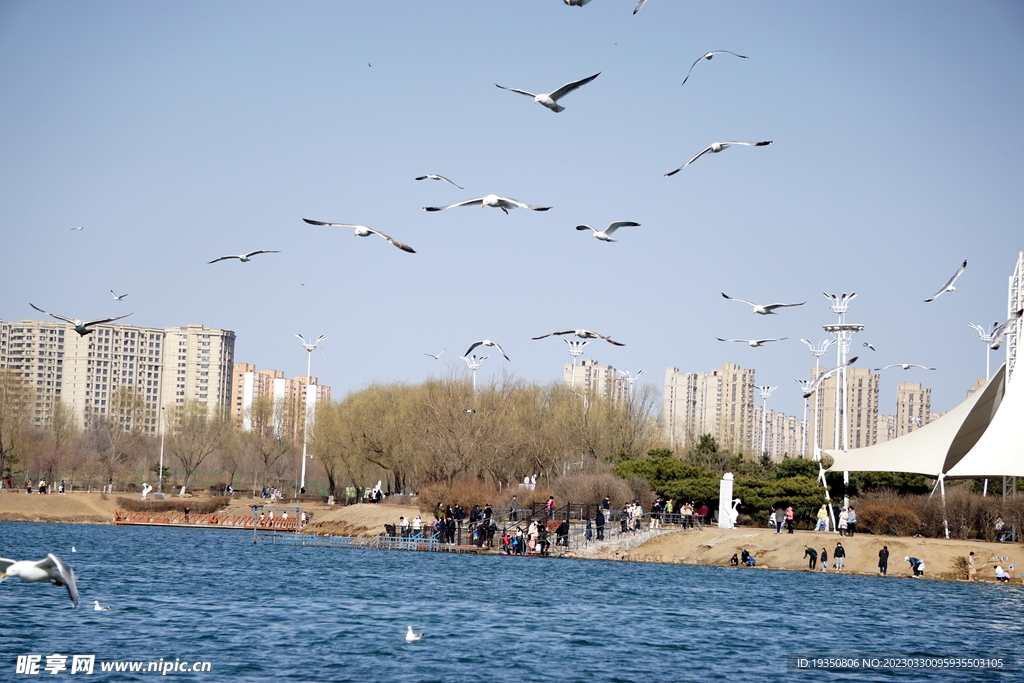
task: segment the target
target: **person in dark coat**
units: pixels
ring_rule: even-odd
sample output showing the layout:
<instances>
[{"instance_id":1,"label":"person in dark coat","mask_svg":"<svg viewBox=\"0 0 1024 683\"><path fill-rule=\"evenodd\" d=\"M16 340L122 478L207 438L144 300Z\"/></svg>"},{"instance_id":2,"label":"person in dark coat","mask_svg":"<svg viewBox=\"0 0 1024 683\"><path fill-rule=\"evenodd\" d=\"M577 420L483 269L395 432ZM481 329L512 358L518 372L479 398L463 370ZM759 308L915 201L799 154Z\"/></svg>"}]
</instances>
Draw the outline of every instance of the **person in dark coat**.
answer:
<instances>
[{"instance_id":1,"label":"person in dark coat","mask_svg":"<svg viewBox=\"0 0 1024 683\"><path fill-rule=\"evenodd\" d=\"M605 540L604 539L605 515L603 509L598 509L595 519L596 531L597 534L596 539L599 541Z\"/></svg>"},{"instance_id":2,"label":"person in dark coat","mask_svg":"<svg viewBox=\"0 0 1024 683\"><path fill-rule=\"evenodd\" d=\"M887 574L887 568L889 553L887 546L883 546L878 555L879 556L878 565L879 571L879 575L883 575L883 576Z\"/></svg>"},{"instance_id":3,"label":"person in dark coat","mask_svg":"<svg viewBox=\"0 0 1024 683\"><path fill-rule=\"evenodd\" d=\"M839 541L836 546L833 553L833 557L835 561L835 567L836 571L842 570L844 558L846 557L845 549Z\"/></svg>"},{"instance_id":4,"label":"person in dark coat","mask_svg":"<svg viewBox=\"0 0 1024 683\"><path fill-rule=\"evenodd\" d=\"M805 550L804 557L808 558L809 565L809 569L813 571L815 568L817 563L818 555L816 550L807 546L804 546Z\"/></svg>"}]
</instances>

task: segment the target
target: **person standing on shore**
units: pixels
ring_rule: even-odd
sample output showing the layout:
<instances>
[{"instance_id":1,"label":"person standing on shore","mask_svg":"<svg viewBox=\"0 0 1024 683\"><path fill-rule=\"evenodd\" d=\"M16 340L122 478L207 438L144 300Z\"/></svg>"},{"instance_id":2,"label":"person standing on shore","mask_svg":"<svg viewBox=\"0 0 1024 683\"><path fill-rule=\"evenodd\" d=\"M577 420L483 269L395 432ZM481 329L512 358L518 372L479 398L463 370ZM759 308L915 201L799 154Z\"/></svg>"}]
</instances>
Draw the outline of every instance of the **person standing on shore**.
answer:
<instances>
[{"instance_id":1,"label":"person standing on shore","mask_svg":"<svg viewBox=\"0 0 1024 683\"><path fill-rule=\"evenodd\" d=\"M805 551L804 556L808 558L808 566L809 570L813 571L816 567L818 555L816 550L805 545L804 547Z\"/></svg>"},{"instance_id":2,"label":"person standing on shore","mask_svg":"<svg viewBox=\"0 0 1024 683\"><path fill-rule=\"evenodd\" d=\"M972 582L976 580L976 567L975 562L974 553L975 552L971 551L967 559L967 568L968 580Z\"/></svg>"},{"instance_id":3,"label":"person standing on shore","mask_svg":"<svg viewBox=\"0 0 1024 683\"><path fill-rule=\"evenodd\" d=\"M550 495L545 505L546 514L548 519L553 518L554 512L554 497Z\"/></svg>"},{"instance_id":4,"label":"person standing on shore","mask_svg":"<svg viewBox=\"0 0 1024 683\"><path fill-rule=\"evenodd\" d=\"M598 541L604 541L605 515L604 509L598 509L596 514L595 521L597 537L596 537Z\"/></svg>"},{"instance_id":5,"label":"person standing on shore","mask_svg":"<svg viewBox=\"0 0 1024 683\"><path fill-rule=\"evenodd\" d=\"M878 561L879 575L885 576L887 573L887 568L889 553L887 546L883 546L878 555L879 559Z\"/></svg>"},{"instance_id":6,"label":"person standing on shore","mask_svg":"<svg viewBox=\"0 0 1024 683\"><path fill-rule=\"evenodd\" d=\"M833 553L833 557L835 561L835 571L841 571L843 567L843 562L846 555L845 549L839 541L836 546Z\"/></svg>"},{"instance_id":7,"label":"person standing on shore","mask_svg":"<svg viewBox=\"0 0 1024 683\"><path fill-rule=\"evenodd\" d=\"M26 493L31 494L32 492L32 485L33 483L31 479L27 479L26 482Z\"/></svg>"},{"instance_id":8,"label":"person standing on shore","mask_svg":"<svg viewBox=\"0 0 1024 683\"><path fill-rule=\"evenodd\" d=\"M851 537L854 535L856 526L856 514L853 506L848 507L847 536Z\"/></svg>"},{"instance_id":9,"label":"person standing on shore","mask_svg":"<svg viewBox=\"0 0 1024 683\"><path fill-rule=\"evenodd\" d=\"M510 502L509 509L509 520L513 522L518 521L518 504L516 495L513 495Z\"/></svg>"},{"instance_id":10,"label":"person standing on shore","mask_svg":"<svg viewBox=\"0 0 1024 683\"><path fill-rule=\"evenodd\" d=\"M821 572L826 572L828 567L828 556L826 548L822 547L820 556L821 562Z\"/></svg>"},{"instance_id":11,"label":"person standing on shore","mask_svg":"<svg viewBox=\"0 0 1024 683\"><path fill-rule=\"evenodd\" d=\"M838 526L838 531L840 536L846 536L847 534L849 514L846 508L843 508L840 513L839 517Z\"/></svg>"},{"instance_id":12,"label":"person standing on shore","mask_svg":"<svg viewBox=\"0 0 1024 683\"><path fill-rule=\"evenodd\" d=\"M788 533L793 534L794 532L794 512L792 506L788 506L786 510L786 521Z\"/></svg>"}]
</instances>

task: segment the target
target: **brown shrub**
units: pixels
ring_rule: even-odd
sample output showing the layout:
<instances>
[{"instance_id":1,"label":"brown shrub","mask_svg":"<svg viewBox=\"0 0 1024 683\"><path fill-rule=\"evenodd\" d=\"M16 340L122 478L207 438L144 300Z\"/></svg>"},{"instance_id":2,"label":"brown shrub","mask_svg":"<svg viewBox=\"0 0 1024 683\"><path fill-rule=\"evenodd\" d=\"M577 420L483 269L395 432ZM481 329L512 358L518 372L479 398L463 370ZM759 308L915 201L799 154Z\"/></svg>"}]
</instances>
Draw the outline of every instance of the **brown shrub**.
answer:
<instances>
[{"instance_id":1,"label":"brown shrub","mask_svg":"<svg viewBox=\"0 0 1024 683\"><path fill-rule=\"evenodd\" d=\"M870 533L881 535L911 536L921 527L921 520L914 511L894 500L881 500L876 502L866 501L861 501L856 508L857 513L858 529Z\"/></svg>"},{"instance_id":2,"label":"brown shrub","mask_svg":"<svg viewBox=\"0 0 1024 683\"><path fill-rule=\"evenodd\" d=\"M232 498L224 496L207 499L195 499L187 501L144 501L122 497L116 499L119 509L123 511L138 512L159 512L182 511L188 506L193 514L211 514L229 505Z\"/></svg>"},{"instance_id":3,"label":"brown shrub","mask_svg":"<svg viewBox=\"0 0 1024 683\"><path fill-rule=\"evenodd\" d=\"M555 495L550 489L539 484L532 491L527 488L512 489L507 487L500 489L495 484L474 479L452 481L452 483L436 482L423 486L419 493L417 503L421 512L432 517L439 503L443 506L461 504L468 514L473 505L479 505L481 509L489 503L496 509L507 509L511 496L516 494L519 509L530 508L532 503L546 501L550 495Z\"/></svg>"},{"instance_id":4,"label":"brown shrub","mask_svg":"<svg viewBox=\"0 0 1024 683\"><path fill-rule=\"evenodd\" d=\"M608 473L603 474L583 474L559 478L552 483L556 503L562 505L566 503L595 504L601 503L606 495L610 498L612 508L619 509L626 503L635 499L642 499L645 509L649 509L653 496L650 501L640 498L627 481Z\"/></svg>"}]
</instances>

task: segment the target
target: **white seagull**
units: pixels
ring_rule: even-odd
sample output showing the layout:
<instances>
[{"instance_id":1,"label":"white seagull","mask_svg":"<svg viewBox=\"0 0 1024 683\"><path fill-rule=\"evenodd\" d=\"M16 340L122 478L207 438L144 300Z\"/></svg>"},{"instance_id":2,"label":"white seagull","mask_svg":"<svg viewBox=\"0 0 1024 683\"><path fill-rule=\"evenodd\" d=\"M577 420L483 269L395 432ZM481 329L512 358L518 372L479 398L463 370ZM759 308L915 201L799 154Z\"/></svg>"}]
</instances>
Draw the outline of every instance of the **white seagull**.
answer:
<instances>
[{"instance_id":1,"label":"white seagull","mask_svg":"<svg viewBox=\"0 0 1024 683\"><path fill-rule=\"evenodd\" d=\"M958 279L965 269L967 264L967 260L965 260L945 285L937 292L929 298L924 300L926 302L930 302L932 301L942 294L948 291L956 291L956 288L952 284Z\"/></svg>"},{"instance_id":2,"label":"white seagull","mask_svg":"<svg viewBox=\"0 0 1024 683\"><path fill-rule=\"evenodd\" d=\"M722 50L709 52L700 57L692 64L688 73L682 84L685 85L694 67L702 60L711 60L715 54L730 54L740 58L746 59L747 57L733 52Z\"/></svg>"},{"instance_id":3,"label":"white seagull","mask_svg":"<svg viewBox=\"0 0 1024 683\"><path fill-rule=\"evenodd\" d=\"M808 387L803 396L803 398L808 398L815 393L822 383L833 375L837 371L852 364L859 359L855 356L844 363L831 369L820 375Z\"/></svg>"},{"instance_id":4,"label":"white seagull","mask_svg":"<svg viewBox=\"0 0 1024 683\"><path fill-rule=\"evenodd\" d=\"M321 226L349 227L354 229L354 235L360 237L365 237L374 234L383 238L396 247L408 253L416 253L412 248L405 244L400 242L381 232L369 228L365 226L352 224L320 222L309 219L302 219L307 223L312 225Z\"/></svg>"},{"instance_id":5,"label":"white seagull","mask_svg":"<svg viewBox=\"0 0 1024 683\"><path fill-rule=\"evenodd\" d=\"M20 578L22 581L36 583L48 582L58 586L66 586L70 598L75 608L79 608L80 600L73 570L59 558L51 552L45 559L38 561L17 561L4 558L0 558L1 582L10 577Z\"/></svg>"},{"instance_id":6,"label":"white seagull","mask_svg":"<svg viewBox=\"0 0 1024 683\"><path fill-rule=\"evenodd\" d=\"M119 301L126 297L129 294L118 295L113 291L115 290L110 290L111 293L115 299Z\"/></svg>"},{"instance_id":7,"label":"white seagull","mask_svg":"<svg viewBox=\"0 0 1024 683\"><path fill-rule=\"evenodd\" d=\"M546 93L536 94L523 90L505 87L495 84L497 87L534 98L534 103L539 103L557 113L566 109L557 103L559 99L574 91L580 87L596 79L600 73L574 82L567 83L551 93Z\"/></svg>"},{"instance_id":8,"label":"white seagull","mask_svg":"<svg viewBox=\"0 0 1024 683\"><path fill-rule=\"evenodd\" d=\"M716 338L720 341L727 342L742 342L747 344L751 347L759 347L766 343L788 339L788 337L786 338L752 339L728 339Z\"/></svg>"},{"instance_id":9,"label":"white seagull","mask_svg":"<svg viewBox=\"0 0 1024 683\"><path fill-rule=\"evenodd\" d=\"M428 175L420 176L414 179L418 181L428 179L435 180L444 181L451 184L459 189L464 189L463 187L459 186L455 183L446 177L434 174L426 174Z\"/></svg>"},{"instance_id":10,"label":"white seagull","mask_svg":"<svg viewBox=\"0 0 1024 683\"><path fill-rule=\"evenodd\" d=\"M872 350L872 351L876 351L875 347L870 343L866 342L865 342L861 345L865 347L866 347Z\"/></svg>"},{"instance_id":11,"label":"white seagull","mask_svg":"<svg viewBox=\"0 0 1024 683\"><path fill-rule=\"evenodd\" d=\"M241 263L250 261L252 256L267 253L280 253L279 251L271 250L256 250L243 255L228 255L220 257L207 263L210 264L215 263L219 261L231 259L239 259Z\"/></svg>"},{"instance_id":12,"label":"white seagull","mask_svg":"<svg viewBox=\"0 0 1024 683\"><path fill-rule=\"evenodd\" d=\"M69 318L46 311L30 303L30 305L36 310L73 325L75 330L80 336L84 336L94 331L92 328L98 325L107 323L127 317L134 313L131 313L121 316L90 321Z\"/></svg>"},{"instance_id":13,"label":"white seagull","mask_svg":"<svg viewBox=\"0 0 1024 683\"><path fill-rule=\"evenodd\" d=\"M616 242L617 240L611 239L611 235L617 230L622 227L639 227L639 223L624 221L612 222L604 231L598 231L594 228L588 225L580 225L576 226L576 230L580 231L589 229L595 233L590 236L604 242Z\"/></svg>"},{"instance_id":14,"label":"white seagull","mask_svg":"<svg viewBox=\"0 0 1024 683\"><path fill-rule=\"evenodd\" d=\"M897 364L892 364L879 368L875 368L871 371L876 372L890 368L899 367L904 370L908 370L910 368L918 368L928 370L936 370L936 368L928 367L922 365L906 363L895 363Z\"/></svg>"},{"instance_id":15,"label":"white seagull","mask_svg":"<svg viewBox=\"0 0 1024 683\"><path fill-rule=\"evenodd\" d=\"M432 354L424 352L424 355L427 355L437 360L439 359L440 355L442 355L446 349L445 347L439 354Z\"/></svg>"},{"instance_id":16,"label":"white seagull","mask_svg":"<svg viewBox=\"0 0 1024 683\"><path fill-rule=\"evenodd\" d=\"M426 211L440 211L461 206L478 205L482 207L492 207L499 208L507 214L509 209L520 208L524 208L536 211L546 211L553 207L544 207L528 204L511 198L501 197L494 194L490 194L481 198L477 198L440 207L421 207Z\"/></svg>"},{"instance_id":17,"label":"white seagull","mask_svg":"<svg viewBox=\"0 0 1024 683\"><path fill-rule=\"evenodd\" d=\"M997 350L1001 345L1003 336L1009 332L1009 328L1024 315L1024 309L1020 309L1006 321L997 327L993 333L993 340L990 349Z\"/></svg>"},{"instance_id":18,"label":"white seagull","mask_svg":"<svg viewBox=\"0 0 1024 683\"><path fill-rule=\"evenodd\" d=\"M496 348L509 362L510 360L501 347L497 343L490 340L481 340L473 343L465 353L464 356L468 356L475 348L482 345Z\"/></svg>"},{"instance_id":19,"label":"white seagull","mask_svg":"<svg viewBox=\"0 0 1024 683\"><path fill-rule=\"evenodd\" d=\"M594 339L599 338L617 346L624 346L624 344L613 340L605 336L598 333L583 329L577 329L573 330L568 330L558 331L541 336L532 338L532 339L537 340L556 335L563 335L572 334L581 339Z\"/></svg>"},{"instance_id":20,"label":"white seagull","mask_svg":"<svg viewBox=\"0 0 1024 683\"><path fill-rule=\"evenodd\" d=\"M97 599L94 603L94 611L106 611L112 608L109 606L102 606Z\"/></svg>"},{"instance_id":21,"label":"white seagull","mask_svg":"<svg viewBox=\"0 0 1024 683\"><path fill-rule=\"evenodd\" d=\"M718 153L733 145L756 146L764 146L772 144L772 141L749 142L733 141L729 142L715 142L697 154L682 166L664 175L667 177L673 175L692 163L706 153Z\"/></svg>"},{"instance_id":22,"label":"white seagull","mask_svg":"<svg viewBox=\"0 0 1024 683\"><path fill-rule=\"evenodd\" d=\"M424 637L424 633L418 633L414 632L412 627L413 626L409 625L405 638L406 642L415 642L420 640Z\"/></svg>"},{"instance_id":23,"label":"white seagull","mask_svg":"<svg viewBox=\"0 0 1024 683\"><path fill-rule=\"evenodd\" d=\"M569 6L577 6L581 7L589 3L592 0L564 0L565 4Z\"/></svg>"},{"instance_id":24,"label":"white seagull","mask_svg":"<svg viewBox=\"0 0 1024 683\"><path fill-rule=\"evenodd\" d=\"M69 229L73 231L78 230L82 230L89 226L79 226Z\"/></svg>"},{"instance_id":25,"label":"white seagull","mask_svg":"<svg viewBox=\"0 0 1024 683\"><path fill-rule=\"evenodd\" d=\"M775 303L763 305L753 303L749 301L728 296L723 291L722 296L729 300L737 301L753 306L752 313L761 315L776 314L774 309L804 305L806 302L788 304L786 303Z\"/></svg>"},{"instance_id":26,"label":"white seagull","mask_svg":"<svg viewBox=\"0 0 1024 683\"><path fill-rule=\"evenodd\" d=\"M636 5L634 10L633 12L634 16L643 6L647 0L639 0L638 4Z\"/></svg>"}]
</instances>

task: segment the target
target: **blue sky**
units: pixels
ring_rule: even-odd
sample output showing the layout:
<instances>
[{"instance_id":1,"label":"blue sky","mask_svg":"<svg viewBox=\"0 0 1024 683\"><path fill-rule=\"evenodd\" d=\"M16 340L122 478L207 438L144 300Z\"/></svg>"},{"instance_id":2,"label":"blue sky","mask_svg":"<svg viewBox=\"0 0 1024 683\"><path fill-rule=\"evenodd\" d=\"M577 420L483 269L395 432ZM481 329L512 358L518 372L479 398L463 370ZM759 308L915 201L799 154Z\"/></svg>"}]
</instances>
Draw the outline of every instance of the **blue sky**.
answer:
<instances>
[{"instance_id":1,"label":"blue sky","mask_svg":"<svg viewBox=\"0 0 1024 683\"><path fill-rule=\"evenodd\" d=\"M823 293L858 292L846 320L867 325L853 343L863 368L905 361L939 368L936 372L889 370L882 374L881 411L893 413L897 381L919 381L932 388L933 411L953 408L985 367L984 348L968 321L986 325L1006 317L1007 279L1023 246L1024 5L1018 2L692 2L651 0L634 16L632 0L595 0L581 9L549 0L444 2L3 2L0 14L0 319L39 318L28 302L74 318L135 314L124 322L159 327L196 323L237 332L236 361L305 375L307 357L294 334L329 336L313 359L313 373L339 397L374 381L414 382L467 370L458 356L479 338L500 342L512 363L492 352L477 375L481 382L504 371L537 383L558 379L569 356L561 338L530 338L569 327L595 330L627 345L591 342L584 356L635 373L661 388L666 367L705 372L731 361L757 370L757 383L779 386L768 407L800 416L803 404L794 378L806 377L815 361L799 338L827 339L821 326L836 320ZM464 207L430 214L422 210L492 193L554 208L545 213ZM493 84L540 92L600 72L599 78L565 98L559 115ZM405 254L377 238L354 238L350 229L308 227L301 218L368 225L412 246L417 254ZM701 159L671 178L663 176L714 141L773 140L766 148L735 147ZM720 292L760 302L808 302L774 316L752 316L746 306L721 299ZM638 221L607 245L573 229L578 223L602 227L615 220ZM969 265L953 292L924 304L965 258ZM715 338L790 337L755 350ZM245 263L207 261L256 249L280 250ZM712 49L739 52L699 63L685 86L680 85L693 60ZM413 178L428 173L445 175L467 189Z\"/></svg>"}]
</instances>

